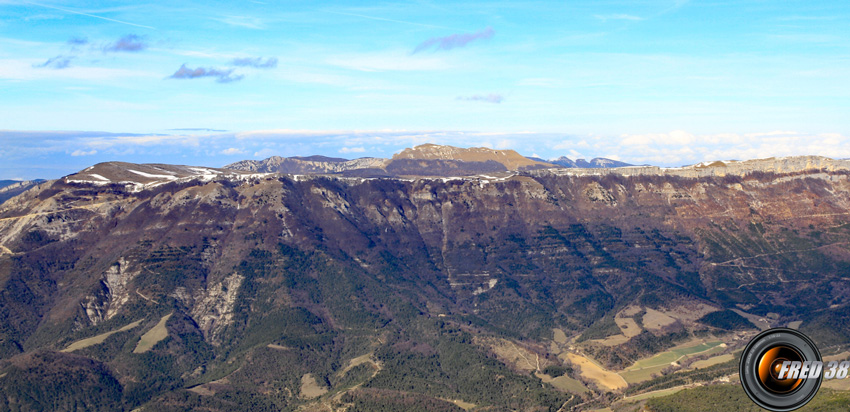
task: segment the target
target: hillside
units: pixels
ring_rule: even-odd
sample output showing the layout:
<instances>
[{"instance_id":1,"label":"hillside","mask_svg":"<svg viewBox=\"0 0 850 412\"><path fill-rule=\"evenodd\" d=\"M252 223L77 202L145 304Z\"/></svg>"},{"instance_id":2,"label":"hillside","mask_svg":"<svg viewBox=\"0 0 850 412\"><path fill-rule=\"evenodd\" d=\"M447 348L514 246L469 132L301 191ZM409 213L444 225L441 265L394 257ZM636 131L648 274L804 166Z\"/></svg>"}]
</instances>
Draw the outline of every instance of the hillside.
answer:
<instances>
[{"instance_id":1,"label":"hillside","mask_svg":"<svg viewBox=\"0 0 850 412\"><path fill-rule=\"evenodd\" d=\"M850 319L850 290L845 275L850 269L850 176L843 162L824 158L789 158L680 168L552 169L450 178L379 178L261 173L187 166L104 163L59 180L44 183L0 205L0 406L33 409L76 403L102 409L294 410L322 405L339 410L457 410L458 405L489 410L547 410L603 408L621 395L666 386L678 376L713 380L732 372L688 372L691 365L731 356L760 328L802 322L801 328L821 344L840 351L850 343L850 333L839 327ZM34 385L51 376L77 376L78 385Z\"/></svg>"}]
</instances>

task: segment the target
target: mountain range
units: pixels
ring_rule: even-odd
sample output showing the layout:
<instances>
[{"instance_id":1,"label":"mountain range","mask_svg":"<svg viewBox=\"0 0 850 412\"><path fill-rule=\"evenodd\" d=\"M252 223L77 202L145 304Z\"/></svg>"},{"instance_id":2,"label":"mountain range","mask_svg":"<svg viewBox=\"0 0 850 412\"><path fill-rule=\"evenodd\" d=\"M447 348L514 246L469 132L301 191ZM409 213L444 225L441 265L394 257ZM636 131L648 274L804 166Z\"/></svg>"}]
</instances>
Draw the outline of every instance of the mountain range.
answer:
<instances>
[{"instance_id":1,"label":"mountain range","mask_svg":"<svg viewBox=\"0 0 850 412\"><path fill-rule=\"evenodd\" d=\"M574 161L564 157L550 161L534 158L525 157L512 150L498 150L486 148L460 148L444 145L425 144L406 149L395 155L390 159L376 158L361 158L352 160L319 156L285 158L276 156L261 161L249 160L241 161L225 166L227 169L271 173L310 174L340 174L346 176L378 177L419 176L458 176L509 171L559 167L576 168L598 168L632 166L626 163L598 157L588 162L583 159Z\"/></svg>"},{"instance_id":2,"label":"mountain range","mask_svg":"<svg viewBox=\"0 0 850 412\"><path fill-rule=\"evenodd\" d=\"M729 382L736 380L737 356L750 337L770 326L790 326L803 330L817 342L825 356L841 354L850 344L850 308L850 162L818 156L703 163L686 167L563 168L503 150L425 145L403 151L391 159L281 158L239 162L222 168L105 162L60 179L40 182L0 205L0 410L348 410L505 410L665 410L661 389L703 386L701 395L721 402ZM823 390L846 407L845 394Z\"/></svg>"}]
</instances>

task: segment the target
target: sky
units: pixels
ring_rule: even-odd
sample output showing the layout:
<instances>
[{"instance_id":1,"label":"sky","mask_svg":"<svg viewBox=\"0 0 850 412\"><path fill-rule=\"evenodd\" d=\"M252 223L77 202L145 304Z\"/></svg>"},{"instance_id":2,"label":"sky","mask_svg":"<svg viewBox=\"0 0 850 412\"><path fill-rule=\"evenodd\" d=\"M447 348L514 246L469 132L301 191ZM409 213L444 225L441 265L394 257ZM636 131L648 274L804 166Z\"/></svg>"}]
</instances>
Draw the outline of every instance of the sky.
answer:
<instances>
[{"instance_id":1,"label":"sky","mask_svg":"<svg viewBox=\"0 0 850 412\"><path fill-rule=\"evenodd\" d=\"M387 156L422 142L514 150L526 156L583 158L606 157L638 164L677 166L712 160L813 154L850 159L850 1L705 0L417 1L406 2L248 1L232 2L0 0L0 179L58 178L104 160L219 166L245 159L318 154L337 157Z\"/></svg>"}]
</instances>

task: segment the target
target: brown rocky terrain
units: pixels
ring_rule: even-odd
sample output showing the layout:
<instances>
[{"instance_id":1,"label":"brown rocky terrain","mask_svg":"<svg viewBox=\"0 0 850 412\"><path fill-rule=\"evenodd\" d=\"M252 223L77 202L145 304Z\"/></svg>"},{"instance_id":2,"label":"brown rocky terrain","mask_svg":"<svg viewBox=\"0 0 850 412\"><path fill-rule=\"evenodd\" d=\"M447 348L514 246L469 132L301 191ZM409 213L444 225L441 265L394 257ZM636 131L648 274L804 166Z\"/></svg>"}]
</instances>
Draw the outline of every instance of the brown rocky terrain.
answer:
<instances>
[{"instance_id":1,"label":"brown rocky terrain","mask_svg":"<svg viewBox=\"0 0 850 412\"><path fill-rule=\"evenodd\" d=\"M579 354L596 357L609 370L621 370L636 360L693 338L710 335L734 345L739 334L794 322L825 346L840 348L850 343L850 333L832 327L850 320L850 179L845 162L813 157L705 164L685 168L553 169L450 178L361 178L338 176L299 176L165 165L101 164L62 179L44 183L0 205L0 387L0 405L32 406L40 398L96 400L90 388L45 391L29 384L45 374L75 371L89 382L108 382L112 389L103 404L122 407L292 410L319 401L336 408L373 408L371 394L379 393L382 404L437 405L450 411L454 399L482 407L535 410L601 402L623 389L605 389L574 368L558 372L591 388L573 393L545 384L527 370L502 363L477 337L493 337L542 365L568 364ZM133 353L140 337L166 318L168 336L145 353ZM325 393L309 400L301 395L306 374ZM97 343L64 355L59 350L109 332ZM618 328L639 327L642 332L624 334Z\"/></svg>"}]
</instances>

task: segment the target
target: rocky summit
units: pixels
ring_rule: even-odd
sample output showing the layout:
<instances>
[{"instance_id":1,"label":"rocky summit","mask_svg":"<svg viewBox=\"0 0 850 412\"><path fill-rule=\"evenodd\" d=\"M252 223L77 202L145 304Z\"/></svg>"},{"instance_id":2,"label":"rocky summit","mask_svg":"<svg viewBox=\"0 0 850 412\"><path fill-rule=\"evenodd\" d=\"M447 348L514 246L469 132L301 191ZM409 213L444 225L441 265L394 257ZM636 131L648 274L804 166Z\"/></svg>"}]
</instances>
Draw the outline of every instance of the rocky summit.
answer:
<instances>
[{"instance_id":1,"label":"rocky summit","mask_svg":"<svg viewBox=\"0 0 850 412\"><path fill-rule=\"evenodd\" d=\"M738 372L734 356L761 328L792 325L804 331L823 347L838 352L850 345L850 332L842 328L850 319L850 168L845 161L814 157L707 163L680 168L630 167L604 169L564 169L523 158L514 152L482 149L449 152L438 147L420 146L384 162L321 158L244 161L225 168L103 163L58 180L41 182L0 205L0 409L171 410L585 410L620 406L637 395L671 387L729 381ZM373 169L373 176L345 175L356 169Z\"/></svg>"}]
</instances>

